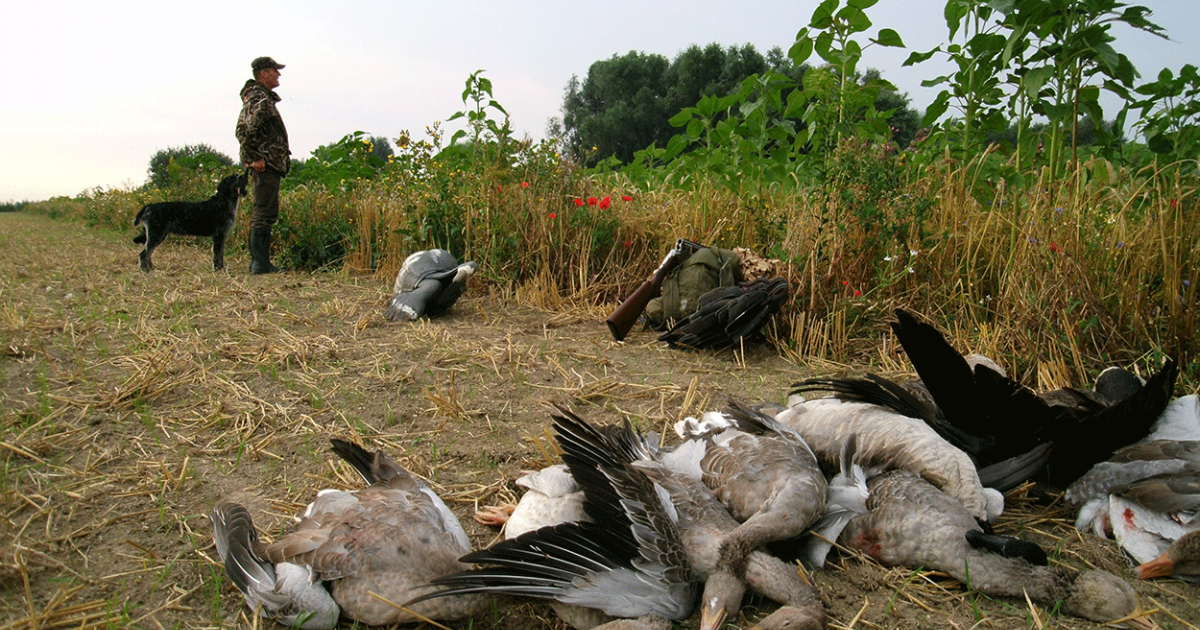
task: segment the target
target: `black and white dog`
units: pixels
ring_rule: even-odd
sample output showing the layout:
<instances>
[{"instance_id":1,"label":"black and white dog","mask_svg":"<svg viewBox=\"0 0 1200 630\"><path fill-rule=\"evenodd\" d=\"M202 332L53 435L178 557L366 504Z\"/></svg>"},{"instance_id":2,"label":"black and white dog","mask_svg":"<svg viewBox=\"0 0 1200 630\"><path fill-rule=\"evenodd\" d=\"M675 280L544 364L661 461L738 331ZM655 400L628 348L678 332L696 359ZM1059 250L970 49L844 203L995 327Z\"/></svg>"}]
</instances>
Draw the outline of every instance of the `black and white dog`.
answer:
<instances>
[{"instance_id":1,"label":"black and white dog","mask_svg":"<svg viewBox=\"0 0 1200 630\"><path fill-rule=\"evenodd\" d=\"M136 215L133 225L144 224L144 232L133 238L133 243L145 243L145 247L140 253L140 267L145 273L153 269L151 257L154 250L171 233L194 236L210 236L213 240L213 265L215 270L224 269L224 251L226 237L235 224L236 212L239 198L247 193L247 173L228 175L219 183L217 193L207 200L198 202L172 201L155 203L144 206Z\"/></svg>"}]
</instances>

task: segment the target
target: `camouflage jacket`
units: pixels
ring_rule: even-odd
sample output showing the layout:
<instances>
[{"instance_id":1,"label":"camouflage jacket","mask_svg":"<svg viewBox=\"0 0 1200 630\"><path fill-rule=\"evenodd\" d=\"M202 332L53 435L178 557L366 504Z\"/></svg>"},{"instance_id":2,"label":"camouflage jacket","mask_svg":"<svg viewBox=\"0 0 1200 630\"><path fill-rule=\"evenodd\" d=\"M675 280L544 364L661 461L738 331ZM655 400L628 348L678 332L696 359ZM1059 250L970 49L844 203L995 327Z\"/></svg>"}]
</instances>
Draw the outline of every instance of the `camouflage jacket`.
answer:
<instances>
[{"instance_id":1,"label":"camouflage jacket","mask_svg":"<svg viewBox=\"0 0 1200 630\"><path fill-rule=\"evenodd\" d=\"M276 93L257 81L252 79L247 81L240 93L243 104L237 123L235 133L240 145L240 158L243 165L248 164L262 158L269 169L285 175L290 168L290 153L287 132L282 119L275 105L281 99Z\"/></svg>"}]
</instances>

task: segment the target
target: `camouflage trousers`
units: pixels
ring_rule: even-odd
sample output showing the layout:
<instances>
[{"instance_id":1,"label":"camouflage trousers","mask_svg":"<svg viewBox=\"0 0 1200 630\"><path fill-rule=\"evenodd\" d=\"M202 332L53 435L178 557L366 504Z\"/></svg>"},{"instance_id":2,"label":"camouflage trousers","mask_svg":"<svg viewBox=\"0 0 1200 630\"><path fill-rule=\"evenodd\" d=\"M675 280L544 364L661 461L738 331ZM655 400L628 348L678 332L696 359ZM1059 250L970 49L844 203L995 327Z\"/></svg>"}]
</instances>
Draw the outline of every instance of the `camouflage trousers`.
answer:
<instances>
[{"instance_id":1,"label":"camouflage trousers","mask_svg":"<svg viewBox=\"0 0 1200 630\"><path fill-rule=\"evenodd\" d=\"M279 192L282 175L278 172L267 169L261 172L252 172L254 196L254 202L249 225L249 229L270 228L277 221L279 212Z\"/></svg>"}]
</instances>

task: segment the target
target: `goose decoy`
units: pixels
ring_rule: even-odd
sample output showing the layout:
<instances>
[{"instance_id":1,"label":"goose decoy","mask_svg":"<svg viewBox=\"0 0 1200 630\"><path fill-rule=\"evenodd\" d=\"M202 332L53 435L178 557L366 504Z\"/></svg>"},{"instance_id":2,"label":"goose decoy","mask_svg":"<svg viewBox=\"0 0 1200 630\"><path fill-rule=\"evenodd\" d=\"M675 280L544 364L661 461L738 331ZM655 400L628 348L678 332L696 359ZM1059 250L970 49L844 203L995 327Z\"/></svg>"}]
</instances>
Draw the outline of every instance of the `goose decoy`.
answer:
<instances>
[{"instance_id":1,"label":"goose decoy","mask_svg":"<svg viewBox=\"0 0 1200 630\"><path fill-rule=\"evenodd\" d=\"M705 413L701 422L690 417L676 424L676 431L684 440L697 440L703 453L691 469L740 524L727 538L754 550L769 543L798 537L824 513L828 485L813 451L799 434L760 411L731 400L724 411ZM666 452L660 458L671 468L674 453Z\"/></svg>"},{"instance_id":2,"label":"goose decoy","mask_svg":"<svg viewBox=\"0 0 1200 630\"><path fill-rule=\"evenodd\" d=\"M857 444L857 461L862 466L876 470L897 469L909 470L923 477L961 502L974 517L982 521L991 521L1003 511L1003 494L982 485L974 463L966 453L948 442L923 421L874 404L844 401L831 397L808 400L793 394L790 406L776 415L776 420L791 428L802 436L817 455L823 467L831 472L839 470L841 450L852 434Z\"/></svg>"},{"instance_id":3,"label":"goose decoy","mask_svg":"<svg viewBox=\"0 0 1200 630\"><path fill-rule=\"evenodd\" d=\"M727 287L718 287L700 297L696 310L658 338L672 347L684 347L696 349L718 349L737 344L743 339L759 331L774 313L778 312L787 298L790 286L784 277L770 279L763 278Z\"/></svg>"},{"instance_id":4,"label":"goose decoy","mask_svg":"<svg viewBox=\"0 0 1200 630\"><path fill-rule=\"evenodd\" d=\"M981 529L960 503L909 471L887 471L869 480L868 512L852 519L841 533L841 545L863 552L886 566L920 567L944 572L977 591L991 596L1025 598L1047 607L1058 607L1062 612L1103 623L1119 619L1140 628L1154 627L1148 620L1133 615L1142 609L1136 592L1120 578L1104 571L1092 570L1077 572L1065 567L1038 566L1022 558L1010 558L973 545L967 538L967 533Z\"/></svg>"},{"instance_id":5,"label":"goose decoy","mask_svg":"<svg viewBox=\"0 0 1200 630\"><path fill-rule=\"evenodd\" d=\"M1159 577L1176 577L1183 580L1194 582L1200 582L1200 530L1188 533L1173 542L1167 550L1156 558L1140 565L1136 569L1139 579L1151 579Z\"/></svg>"},{"instance_id":6,"label":"goose decoy","mask_svg":"<svg viewBox=\"0 0 1200 630\"><path fill-rule=\"evenodd\" d=\"M814 590L802 581L794 568L760 552L749 552L721 545L722 537L738 525L698 478L670 470L655 458L655 450L626 424L618 431L602 431L562 408L554 417L554 427L564 461L585 493L585 509L593 522L571 523L536 530L469 555L462 560L491 566L440 578L434 582L449 588L433 596L463 592L508 592L598 608L615 617L645 619L647 614L677 621L689 617L696 604L696 594L702 584L700 628L714 630L738 610L747 586L784 605L769 618L771 623L802 623L796 627L824 627L824 609Z\"/></svg>"},{"instance_id":7,"label":"goose decoy","mask_svg":"<svg viewBox=\"0 0 1200 630\"><path fill-rule=\"evenodd\" d=\"M466 289L466 282L478 269L478 265L472 261L460 264L450 252L438 248L413 253L407 257L395 281L393 289L395 295L383 314L389 321L412 321L424 316L437 316L449 310Z\"/></svg>"},{"instance_id":8,"label":"goose decoy","mask_svg":"<svg viewBox=\"0 0 1200 630\"><path fill-rule=\"evenodd\" d=\"M1082 394L1079 390L1066 389L1042 396L984 365L972 366L949 344L937 329L899 308L892 328L944 420L930 425L952 443L968 452L987 479L1004 478L1010 482L1021 474L1040 474L1040 479L1058 487L1066 487L1096 463L1109 457L1115 450L1144 437L1170 400L1178 370L1176 363L1171 359L1137 391L1110 405L1099 396Z\"/></svg>"},{"instance_id":9,"label":"goose decoy","mask_svg":"<svg viewBox=\"0 0 1200 630\"><path fill-rule=\"evenodd\" d=\"M382 625L430 619L459 619L485 611L487 599L473 595L441 599L410 608L411 613L395 606L430 590L430 579L465 568L457 559L471 549L468 539L456 517L432 490L380 450L372 454L357 444L332 438L332 451L356 469L369 485L356 491L323 490L306 510L292 532L267 545L258 539L247 508L232 502L220 502L213 510L214 541L228 577L242 592L249 607L285 624L308 628L332 628L340 613L363 624Z\"/></svg>"}]
</instances>

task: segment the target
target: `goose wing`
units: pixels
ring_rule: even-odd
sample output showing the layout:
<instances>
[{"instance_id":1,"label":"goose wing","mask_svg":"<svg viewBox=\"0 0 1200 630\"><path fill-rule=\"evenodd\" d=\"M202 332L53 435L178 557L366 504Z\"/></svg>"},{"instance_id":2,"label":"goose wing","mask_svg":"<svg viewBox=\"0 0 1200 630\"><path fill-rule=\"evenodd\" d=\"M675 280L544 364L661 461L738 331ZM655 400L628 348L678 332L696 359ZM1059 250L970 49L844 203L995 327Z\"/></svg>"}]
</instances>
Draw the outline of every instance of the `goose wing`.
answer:
<instances>
[{"instance_id":1,"label":"goose wing","mask_svg":"<svg viewBox=\"0 0 1200 630\"><path fill-rule=\"evenodd\" d=\"M214 541L228 578L242 593L247 606L253 610L259 610L264 617L274 619L285 625L311 630L332 628L337 622L340 612L339 607L323 584L304 566L292 564L281 565L277 569L265 556L264 546L259 540L249 512L243 505L230 502L220 502L214 507L210 518L214 531Z\"/></svg>"},{"instance_id":2,"label":"goose wing","mask_svg":"<svg viewBox=\"0 0 1200 630\"><path fill-rule=\"evenodd\" d=\"M487 566L434 579L434 584L446 588L417 600L471 592L502 592L549 599L594 608L616 617L635 618L651 614L678 620L688 617L694 609L697 587L673 517L673 507L664 503L654 484L630 465L644 453L645 444L626 426L624 431L603 433L572 413L561 409L553 417L556 436L564 451L563 459L585 496L585 510L593 522L568 523L535 530L463 557L463 561Z\"/></svg>"},{"instance_id":3,"label":"goose wing","mask_svg":"<svg viewBox=\"0 0 1200 630\"><path fill-rule=\"evenodd\" d=\"M729 287L719 287L701 296L697 310L658 338L674 347L680 346L698 349L716 349L738 343L742 339L759 331L786 300L789 288L786 278L761 279Z\"/></svg>"},{"instance_id":4,"label":"goose wing","mask_svg":"<svg viewBox=\"0 0 1200 630\"><path fill-rule=\"evenodd\" d=\"M973 368L946 340L939 330L901 309L896 309L892 328L923 383L948 423L981 441L980 447L972 453L981 467L1027 453L1045 440L1044 427L1058 424L1057 417L1062 411L1050 406L1032 391L986 365L978 364Z\"/></svg>"},{"instance_id":5,"label":"goose wing","mask_svg":"<svg viewBox=\"0 0 1200 630\"><path fill-rule=\"evenodd\" d=\"M1049 460L1050 482L1061 487L1067 486L1083 475L1096 463L1106 460L1118 449L1145 438L1170 402L1179 368L1174 360L1167 359L1160 370L1148 380L1138 391L1115 404L1096 412L1074 417L1065 417L1061 423L1053 427L1049 437L1065 447L1056 449Z\"/></svg>"}]
</instances>

